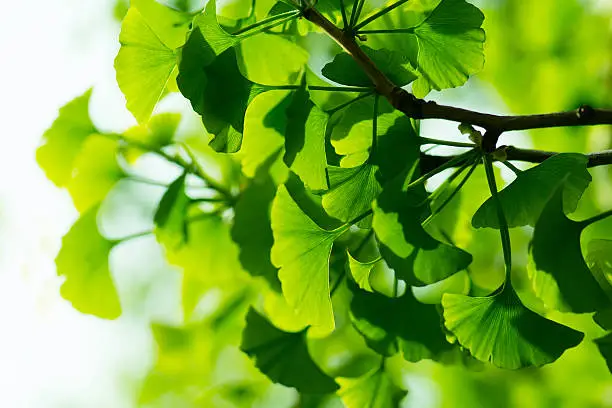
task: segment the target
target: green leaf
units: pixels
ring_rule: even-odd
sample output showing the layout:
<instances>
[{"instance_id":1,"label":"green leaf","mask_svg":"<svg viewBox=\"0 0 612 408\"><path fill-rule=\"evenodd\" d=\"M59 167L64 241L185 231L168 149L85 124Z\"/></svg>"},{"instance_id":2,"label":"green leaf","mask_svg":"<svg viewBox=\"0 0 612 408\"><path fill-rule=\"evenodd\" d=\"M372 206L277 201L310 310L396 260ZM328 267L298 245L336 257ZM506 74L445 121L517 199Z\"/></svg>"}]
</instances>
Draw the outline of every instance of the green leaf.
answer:
<instances>
[{"instance_id":1,"label":"green leaf","mask_svg":"<svg viewBox=\"0 0 612 408\"><path fill-rule=\"evenodd\" d=\"M353 278L359 287L361 289L368 292L373 293L374 291L370 282L370 277L373 272L375 267L381 262L382 262L382 258L378 258L372 261L362 263L356 259L348 252L349 269Z\"/></svg>"},{"instance_id":2,"label":"green leaf","mask_svg":"<svg viewBox=\"0 0 612 408\"><path fill-rule=\"evenodd\" d=\"M66 186L78 211L82 213L101 202L117 182L126 175L117 162L118 142L103 135L93 134L83 144L80 151L73 164L72 178Z\"/></svg>"},{"instance_id":3,"label":"green leaf","mask_svg":"<svg viewBox=\"0 0 612 408\"><path fill-rule=\"evenodd\" d=\"M120 36L121 47L115 60L115 66L117 82L127 101L127 107L139 123L144 123L148 121L156 105L161 98L171 77L176 74L177 59L174 51L163 43L137 8L132 6L123 20Z\"/></svg>"},{"instance_id":4,"label":"green leaf","mask_svg":"<svg viewBox=\"0 0 612 408\"><path fill-rule=\"evenodd\" d=\"M565 302L574 312L581 313L592 312L610 307L611 301L606 294L589 269L582 255L580 240L581 234L586 224L571 220L564 214L563 197L563 185L562 183L544 208L535 226L531 250L535 265L538 270L549 274L555 279Z\"/></svg>"},{"instance_id":5,"label":"green leaf","mask_svg":"<svg viewBox=\"0 0 612 408\"><path fill-rule=\"evenodd\" d=\"M272 212L271 219L274 242L272 249L272 261L274 265L280 268L279 275L282 285L283 293L290 305L295 308L298 316L323 331L331 331L334 327L334 319L330 295L329 278L329 259L333 243L347 228L343 227L330 231L324 230L307 216L290 195L285 186L281 186L278 190L272 206Z\"/></svg>"},{"instance_id":6,"label":"green leaf","mask_svg":"<svg viewBox=\"0 0 612 408\"><path fill-rule=\"evenodd\" d=\"M176 9L162 4L155 0L130 0L130 6L136 8L143 17L147 24L160 40L163 43L170 49L176 49L184 44L188 33L190 24L193 18L193 14Z\"/></svg>"},{"instance_id":7,"label":"green leaf","mask_svg":"<svg viewBox=\"0 0 612 408\"><path fill-rule=\"evenodd\" d=\"M338 393L347 408L360 408L364 407L373 408L391 408L398 407L401 400L406 396L407 392L396 385L384 369L382 365L380 368L375 369L359 378L339 378L340 389Z\"/></svg>"},{"instance_id":8,"label":"green leaf","mask_svg":"<svg viewBox=\"0 0 612 408\"><path fill-rule=\"evenodd\" d=\"M146 124L133 127L124 132L123 137L127 140L147 147L151 149L160 149L173 143L176 135L179 124L181 120L181 115L172 113L163 113L152 117ZM138 147L126 146L123 154L129 162L133 163L144 151Z\"/></svg>"},{"instance_id":9,"label":"green leaf","mask_svg":"<svg viewBox=\"0 0 612 408\"><path fill-rule=\"evenodd\" d=\"M109 255L115 243L103 238L99 231L96 219L98 207L93 207L81 216L62 240L62 246L56 258L57 274L66 278L61 288L61 296L72 303L73 307L83 313L92 314L105 319L115 319L121 315L121 307L109 267Z\"/></svg>"},{"instance_id":10,"label":"green leaf","mask_svg":"<svg viewBox=\"0 0 612 408\"><path fill-rule=\"evenodd\" d=\"M201 116L206 129L213 137L210 144L216 151L235 152L240 149L244 128L244 117L249 104L263 89L245 78L240 72L234 47L240 40L224 31L217 23L215 0L210 0L207 5L206 10L194 20L194 26L181 52L177 82L181 93L190 101L193 108Z\"/></svg>"},{"instance_id":11,"label":"green leaf","mask_svg":"<svg viewBox=\"0 0 612 408\"><path fill-rule=\"evenodd\" d=\"M338 389L338 385L316 365L310 356L306 341L306 331L296 333L284 332L278 329L252 308L248 312L246 323L240 348L251 357L255 359L256 366L273 381L289 387L294 387L301 393L321 394L334 392Z\"/></svg>"},{"instance_id":12,"label":"green leaf","mask_svg":"<svg viewBox=\"0 0 612 408\"><path fill-rule=\"evenodd\" d=\"M326 171L327 163L326 158L325 143L326 131L329 119L329 115L316 106L310 99L308 92L303 87L295 92L287 110L287 126L285 134L285 151L284 160L287 166L300 177L308 188L315 191L328 189Z\"/></svg>"},{"instance_id":13,"label":"green leaf","mask_svg":"<svg viewBox=\"0 0 612 408\"><path fill-rule=\"evenodd\" d=\"M184 173L171 183L161 200L157 210L154 216L154 221L156 228L155 232L158 240L168 247L173 248L177 248L187 241L187 229L186 220L188 208L191 201L187 195L185 190L186 186L185 184L187 173Z\"/></svg>"},{"instance_id":14,"label":"green leaf","mask_svg":"<svg viewBox=\"0 0 612 408\"><path fill-rule=\"evenodd\" d=\"M411 66L409 58L395 51L384 49L373 49L364 45L362 49L390 80L400 87L407 85L416 79L418 75ZM363 70L357 63L352 56L346 53L342 53L335 56L334 60L323 67L322 74L327 78L342 85L353 86L372 87L373 83Z\"/></svg>"},{"instance_id":15,"label":"green leaf","mask_svg":"<svg viewBox=\"0 0 612 408\"><path fill-rule=\"evenodd\" d=\"M502 204L509 227L515 227L529 225L534 226L545 206L562 183L564 185L563 196L563 209L566 214L575 211L582 195L592 179L587 169L588 158L584 155L572 153L565 153L553 156L542 163L526 171L520 173L514 181L499 193L499 198ZM490 227L499 229L499 223L493 199L489 198L476 212L472 220L472 225L476 228Z\"/></svg>"},{"instance_id":16,"label":"green leaf","mask_svg":"<svg viewBox=\"0 0 612 408\"><path fill-rule=\"evenodd\" d=\"M418 70L421 75L413 84L413 91L416 97L423 97L432 89L439 90L461 86L466 82L470 75L474 74L481 70L484 64L484 57L483 46L485 39L485 33L481 26L484 20L484 15L478 8L463 0L442 0L430 11L425 11L426 17L418 26L414 27L414 31L418 44ZM425 4L426 0L420 1Z\"/></svg>"},{"instance_id":17,"label":"green leaf","mask_svg":"<svg viewBox=\"0 0 612 408\"><path fill-rule=\"evenodd\" d=\"M606 293L609 299L612 299L612 287L609 280L612 278L612 240L595 239L588 243L586 262L596 280L597 280L600 286Z\"/></svg>"},{"instance_id":18,"label":"green leaf","mask_svg":"<svg viewBox=\"0 0 612 408\"><path fill-rule=\"evenodd\" d=\"M417 301L409 289L401 297L391 298L378 294L355 290L351 305L351 319L355 327L363 336L369 347L381 354L388 356L392 355L401 350L406 360L414 362L424 359L435 359L453 347L447 342L445 333L442 329L441 318L434 305L426 305Z\"/></svg>"},{"instance_id":19,"label":"green leaf","mask_svg":"<svg viewBox=\"0 0 612 408\"><path fill-rule=\"evenodd\" d=\"M564 351L579 344L584 337L582 333L547 319L526 308L522 303L511 285L507 284L504 289L491 296L485 297L470 297L461 295L445 294L442 300L445 325L457 338L460 344L469 350L474 357L485 362L489 361L496 366L505 369L515 369L532 366L540 366L553 362L562 355Z\"/></svg>"},{"instance_id":20,"label":"green leaf","mask_svg":"<svg viewBox=\"0 0 612 408\"><path fill-rule=\"evenodd\" d=\"M419 286L428 285L444 279L466 268L472 261L472 256L461 249L438 241L429 235L421 225L421 219L424 209L418 204L423 200L424 194L409 195L404 189L405 182L401 182L404 177L400 177L388 184L373 205L374 212L373 227L381 244L380 250L383 257L390 267L394 269L399 277L411 285Z\"/></svg>"},{"instance_id":21,"label":"green leaf","mask_svg":"<svg viewBox=\"0 0 612 408\"><path fill-rule=\"evenodd\" d=\"M57 118L43 136L43 143L36 152L36 158L39 165L44 171L48 179L59 187L66 186L72 178L74 163L85 141L90 135L98 132L91 120L89 114L89 103L92 91L90 89L61 108Z\"/></svg>"},{"instance_id":22,"label":"green leaf","mask_svg":"<svg viewBox=\"0 0 612 408\"><path fill-rule=\"evenodd\" d=\"M595 339L594 341L598 348L601 355L602 355L606 362L608 368L612 373L612 333L608 333L606 336L599 338Z\"/></svg>"},{"instance_id":23,"label":"green leaf","mask_svg":"<svg viewBox=\"0 0 612 408\"><path fill-rule=\"evenodd\" d=\"M384 184L398 176L402 171L415 165L419 157L419 147L414 129L409 119L402 115L395 112L377 116L375 133L373 134L374 121L370 121L370 140L376 139L376 143L368 161L360 167L350 168L328 167L328 174L330 185L330 191L323 196L323 205L326 211L332 216L346 222L357 218L372 209L372 203L380 193ZM387 108L383 106L383 112L387 112ZM370 117L374 116L370 109ZM346 149L349 143L344 143Z\"/></svg>"},{"instance_id":24,"label":"green leaf","mask_svg":"<svg viewBox=\"0 0 612 408\"><path fill-rule=\"evenodd\" d=\"M277 189L270 178L260 182L253 180L241 194L234 208L235 214L231 234L233 240L238 246L240 253L239 258L244 269L254 276L262 276L270 283L271 287L275 289L280 287L277 275L277 270L271 262L270 255L274 240L270 223L270 207Z\"/></svg>"}]
</instances>

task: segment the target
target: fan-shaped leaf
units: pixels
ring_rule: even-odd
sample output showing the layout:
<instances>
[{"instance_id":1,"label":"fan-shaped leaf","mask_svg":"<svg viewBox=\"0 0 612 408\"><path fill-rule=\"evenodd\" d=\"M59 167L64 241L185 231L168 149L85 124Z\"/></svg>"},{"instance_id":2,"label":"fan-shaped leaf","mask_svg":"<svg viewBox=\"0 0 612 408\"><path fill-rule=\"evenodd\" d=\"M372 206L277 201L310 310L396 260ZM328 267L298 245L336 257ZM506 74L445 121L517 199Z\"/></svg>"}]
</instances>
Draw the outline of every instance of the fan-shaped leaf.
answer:
<instances>
[{"instance_id":1,"label":"fan-shaped leaf","mask_svg":"<svg viewBox=\"0 0 612 408\"><path fill-rule=\"evenodd\" d=\"M191 201L185 191L185 183L187 174L183 173L170 185L161 200L157 210L154 216L154 221L156 228L156 235L159 241L169 248L177 248L187 241L187 222L188 206Z\"/></svg>"},{"instance_id":2,"label":"fan-shaped leaf","mask_svg":"<svg viewBox=\"0 0 612 408\"><path fill-rule=\"evenodd\" d=\"M531 366L539 366L553 362L562 355L564 351L577 345L582 341L584 334L549 320L527 309L521 302L511 285L507 284L505 288L496 294L486 297L469 297L461 295L447 294L443 296L442 302L445 325L457 338L460 344L469 350L473 356L482 361L489 361L499 368L514 369Z\"/></svg>"},{"instance_id":3,"label":"fan-shaped leaf","mask_svg":"<svg viewBox=\"0 0 612 408\"><path fill-rule=\"evenodd\" d=\"M330 231L325 230L320 227L306 215L290 195L285 187L281 186L278 190L272 206L272 212L271 219L274 242L272 249L272 261L274 265L280 268L279 275L282 285L283 292L289 304L296 309L297 314L313 325L318 327L323 331L331 331L334 327L334 320L331 303L329 283L329 259L333 243L348 227L343 227Z\"/></svg>"},{"instance_id":4,"label":"fan-shaped leaf","mask_svg":"<svg viewBox=\"0 0 612 408\"><path fill-rule=\"evenodd\" d=\"M255 359L256 366L273 381L289 387L293 387L302 393L308 393L321 394L333 392L338 389L338 385L316 365L310 356L306 341L306 332L289 333L279 330L253 309L251 307L246 319L246 323L240 348L251 357Z\"/></svg>"},{"instance_id":5,"label":"fan-shaped leaf","mask_svg":"<svg viewBox=\"0 0 612 408\"><path fill-rule=\"evenodd\" d=\"M562 183L564 185L563 196L563 208L565 213L571 213L575 210L584 191L592 180L587 168L588 158L584 155L572 153L554 155L542 163L517 175L517 179L499 193L499 198L502 204L509 228L527 225L535 226L536 222L545 206ZM486 227L499 228L499 223L493 199L489 198L476 212L472 220L472 225L476 228Z\"/></svg>"},{"instance_id":6,"label":"fan-shaped leaf","mask_svg":"<svg viewBox=\"0 0 612 408\"><path fill-rule=\"evenodd\" d=\"M358 378L353 379L345 378L339 378L340 389L338 393L347 408L361 408L365 407L372 408L391 408L398 407L401 400L406 396L407 392L397 386L386 372L382 366Z\"/></svg>"},{"instance_id":7,"label":"fan-shaped leaf","mask_svg":"<svg viewBox=\"0 0 612 408\"><path fill-rule=\"evenodd\" d=\"M583 229L588 225L568 219L564 212L563 199L563 184L561 184L544 208L535 226L531 251L537 269L553 276L566 303L575 313L585 313L604 309L611 306L611 301L592 274L583 258L580 243L580 237Z\"/></svg>"},{"instance_id":8,"label":"fan-shaped leaf","mask_svg":"<svg viewBox=\"0 0 612 408\"><path fill-rule=\"evenodd\" d=\"M61 293L63 297L72 303L73 307L83 313L91 314L108 319L116 319L121 313L120 304L109 267L109 255L115 243L103 238L99 232L96 219L98 208L93 207L81 216L62 240L62 246L56 258L57 274L66 278L61 288Z\"/></svg>"}]
</instances>

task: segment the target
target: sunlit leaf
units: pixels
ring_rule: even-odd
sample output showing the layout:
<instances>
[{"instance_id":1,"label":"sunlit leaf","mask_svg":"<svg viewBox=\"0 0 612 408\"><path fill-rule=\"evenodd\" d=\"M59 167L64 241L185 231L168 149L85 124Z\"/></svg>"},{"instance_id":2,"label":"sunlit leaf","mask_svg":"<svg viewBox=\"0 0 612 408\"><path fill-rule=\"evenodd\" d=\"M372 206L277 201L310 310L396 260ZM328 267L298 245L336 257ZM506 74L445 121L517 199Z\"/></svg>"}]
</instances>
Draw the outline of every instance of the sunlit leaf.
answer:
<instances>
[{"instance_id":1,"label":"sunlit leaf","mask_svg":"<svg viewBox=\"0 0 612 408\"><path fill-rule=\"evenodd\" d=\"M582 232L587 225L568 219L564 212L563 199L563 185L561 185L553 195L544 208L535 226L531 250L535 265L538 270L549 274L555 279L565 302L574 312L581 313L596 311L610 307L612 301L606 294L589 269L583 257L580 244L580 239Z\"/></svg>"},{"instance_id":2,"label":"sunlit leaf","mask_svg":"<svg viewBox=\"0 0 612 408\"><path fill-rule=\"evenodd\" d=\"M535 226L536 222L545 206L562 183L564 185L563 196L563 208L565 213L571 213L575 210L584 191L592 180L587 168L588 158L584 155L572 153L565 153L553 156L542 163L526 171L520 173L513 182L499 193L500 198L509 227L515 227L527 225ZM472 220L472 225L476 228L488 227L499 228L499 223L493 199L489 198L476 212Z\"/></svg>"},{"instance_id":3,"label":"sunlit leaf","mask_svg":"<svg viewBox=\"0 0 612 408\"><path fill-rule=\"evenodd\" d=\"M270 222L270 208L277 189L269 178L262 182L252 181L248 187L242 192L234 208L235 214L231 234L233 240L238 246L240 253L239 257L244 269L254 276L262 276L270 283L273 288L278 288L277 270L270 260L270 254L273 244L273 237Z\"/></svg>"},{"instance_id":4,"label":"sunlit leaf","mask_svg":"<svg viewBox=\"0 0 612 408\"><path fill-rule=\"evenodd\" d=\"M115 67L118 84L127 99L127 107L140 124L147 122L158 102L161 98L168 82L175 73L177 62L175 52L165 44L162 41L137 7L131 6L123 21L120 36L121 47L115 61ZM151 0L143 3L155 3Z\"/></svg>"},{"instance_id":5,"label":"sunlit leaf","mask_svg":"<svg viewBox=\"0 0 612 408\"><path fill-rule=\"evenodd\" d=\"M247 318L247 324L244 330L240 348L251 357L255 359L256 366L273 381L294 388L303 393L323 394L333 392L338 389L338 385L316 365L310 356L306 341L306 331L291 333L279 330L253 309L250 309Z\"/></svg>"},{"instance_id":6,"label":"sunlit leaf","mask_svg":"<svg viewBox=\"0 0 612 408\"><path fill-rule=\"evenodd\" d=\"M349 269L353 278L359 287L360 289L373 293L374 291L371 285L370 280L370 276L377 264L383 260L379 258L369 262L360 262L357 260L349 253L348 255L349 263Z\"/></svg>"},{"instance_id":7,"label":"sunlit leaf","mask_svg":"<svg viewBox=\"0 0 612 408\"><path fill-rule=\"evenodd\" d=\"M154 221L156 228L156 235L159 241L168 247L173 248L177 248L181 245L188 239L187 232L186 218L188 213L188 207L191 201L185 191L185 183L187 174L183 173L170 185L161 200L154 217Z\"/></svg>"},{"instance_id":8,"label":"sunlit leaf","mask_svg":"<svg viewBox=\"0 0 612 408\"><path fill-rule=\"evenodd\" d=\"M90 135L98 132L91 120L89 114L89 103L91 95L91 89L59 109L59 115L52 125L43 135L43 143L36 152L36 158L39 165L44 171L48 179L60 187L67 185L71 179L74 163L85 141Z\"/></svg>"},{"instance_id":9,"label":"sunlit leaf","mask_svg":"<svg viewBox=\"0 0 612 408\"><path fill-rule=\"evenodd\" d=\"M285 134L285 153L284 160L288 167L300 177L307 187L313 190L326 190L328 186L326 174L326 165L325 138L329 115L316 106L310 99L307 91L303 87L295 92L290 103L287 108L287 126Z\"/></svg>"},{"instance_id":10,"label":"sunlit leaf","mask_svg":"<svg viewBox=\"0 0 612 408\"><path fill-rule=\"evenodd\" d=\"M398 407L401 400L406 396L407 392L396 385L382 366L379 368L375 369L361 377L353 379L345 378L339 378L340 389L338 393L347 408L360 408L364 407L373 408L391 408Z\"/></svg>"},{"instance_id":11,"label":"sunlit leaf","mask_svg":"<svg viewBox=\"0 0 612 408\"><path fill-rule=\"evenodd\" d=\"M460 344L469 350L474 357L485 362L489 361L497 367L511 369L548 364L559 358L564 351L579 344L585 336L581 333L547 319L526 308L510 284L506 284L505 288L493 295L486 297L472 297L450 294L444 295L442 301L445 325L457 338Z\"/></svg>"},{"instance_id":12,"label":"sunlit leaf","mask_svg":"<svg viewBox=\"0 0 612 408\"><path fill-rule=\"evenodd\" d=\"M121 307L109 267L109 255L115 243L103 238L98 229L96 218L98 207L93 207L79 218L62 240L62 247L56 258L57 274L66 278L61 288L61 295L72 303L73 307L83 313L91 314L108 319L116 319L121 313Z\"/></svg>"},{"instance_id":13,"label":"sunlit leaf","mask_svg":"<svg viewBox=\"0 0 612 408\"><path fill-rule=\"evenodd\" d=\"M347 228L341 228L330 231L324 230L306 215L290 195L285 187L281 186L278 190L272 206L272 212L271 219L274 242L272 249L272 261L274 265L280 268L279 275L282 285L283 293L291 306L295 308L298 315L303 318L314 326L318 326L323 331L331 331L334 327L334 319L331 303L329 281L329 259L333 243Z\"/></svg>"},{"instance_id":14,"label":"sunlit leaf","mask_svg":"<svg viewBox=\"0 0 612 408\"><path fill-rule=\"evenodd\" d=\"M171 144L174 140L181 118L181 114L163 113L152 117L147 123L129 129L124 132L123 137L128 141L136 145L140 145L152 149L160 149ZM123 151L124 155L129 162L133 162L143 154L144 150L135 146L126 146Z\"/></svg>"}]
</instances>

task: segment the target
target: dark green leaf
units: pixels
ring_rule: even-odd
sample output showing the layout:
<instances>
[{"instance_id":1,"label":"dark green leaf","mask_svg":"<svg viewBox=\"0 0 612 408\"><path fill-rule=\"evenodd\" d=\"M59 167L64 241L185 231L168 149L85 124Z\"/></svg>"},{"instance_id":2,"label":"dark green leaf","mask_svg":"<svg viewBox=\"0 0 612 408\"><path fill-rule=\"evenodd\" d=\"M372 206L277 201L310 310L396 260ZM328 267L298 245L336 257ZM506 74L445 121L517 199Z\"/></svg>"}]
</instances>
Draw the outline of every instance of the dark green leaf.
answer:
<instances>
[{"instance_id":1,"label":"dark green leaf","mask_svg":"<svg viewBox=\"0 0 612 408\"><path fill-rule=\"evenodd\" d=\"M569 153L555 155L542 163L517 175L517 179L499 193L499 198L502 204L509 227L515 227L529 225L534 226L545 206L562 183L564 185L563 196L563 208L565 213L571 213L575 210L584 191L592 180L587 168L588 157L580 154ZM489 198L476 212L472 220L472 225L476 228L490 227L499 229L499 223L493 199Z\"/></svg>"},{"instance_id":2,"label":"dark green leaf","mask_svg":"<svg viewBox=\"0 0 612 408\"><path fill-rule=\"evenodd\" d=\"M612 373L612 333L610 333L605 336L594 340L595 343L606 362L608 368Z\"/></svg>"},{"instance_id":3,"label":"dark green leaf","mask_svg":"<svg viewBox=\"0 0 612 408\"><path fill-rule=\"evenodd\" d=\"M187 240L187 231L186 220L188 208L191 201L185 191L185 183L187 174L183 173L170 185L161 200L157 210L154 216L154 221L156 228L156 234L159 240L166 246L172 248L177 248Z\"/></svg>"},{"instance_id":4,"label":"dark green leaf","mask_svg":"<svg viewBox=\"0 0 612 408\"><path fill-rule=\"evenodd\" d=\"M338 385L316 365L310 356L307 345L305 331L294 333L284 332L278 329L252 308L248 312L246 323L240 348L251 357L255 359L255 365L267 376L273 381L289 387L293 387L302 393L321 394L334 392L338 389Z\"/></svg>"},{"instance_id":5,"label":"dark green leaf","mask_svg":"<svg viewBox=\"0 0 612 408\"><path fill-rule=\"evenodd\" d=\"M391 50L383 49L376 50L363 45L362 49L390 80L400 87L408 84L416 79L418 75L411 66L409 58L397 52ZM323 75L329 79L340 84L351 86L373 87L371 79L365 73L352 56L346 53L342 53L335 56L334 60L326 65L322 71Z\"/></svg>"},{"instance_id":6,"label":"dark green leaf","mask_svg":"<svg viewBox=\"0 0 612 408\"><path fill-rule=\"evenodd\" d=\"M565 302L576 313L592 312L610 307L611 301L606 294L589 269L582 255L580 240L581 234L586 225L582 223L568 219L564 212L563 199L564 193L563 184L561 184L544 208L535 226L531 251L537 270L550 274L556 281Z\"/></svg>"}]
</instances>

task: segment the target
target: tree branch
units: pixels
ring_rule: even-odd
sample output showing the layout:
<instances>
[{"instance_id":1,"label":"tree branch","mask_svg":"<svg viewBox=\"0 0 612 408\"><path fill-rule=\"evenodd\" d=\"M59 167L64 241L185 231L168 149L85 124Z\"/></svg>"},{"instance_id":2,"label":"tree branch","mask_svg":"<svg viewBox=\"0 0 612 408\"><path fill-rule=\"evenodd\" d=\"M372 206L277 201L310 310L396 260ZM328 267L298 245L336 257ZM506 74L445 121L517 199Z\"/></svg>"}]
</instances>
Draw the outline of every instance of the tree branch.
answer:
<instances>
[{"instance_id":1,"label":"tree branch","mask_svg":"<svg viewBox=\"0 0 612 408\"><path fill-rule=\"evenodd\" d=\"M496 148L497 140L502 133L510 131L556 127L563 127L612 124L612 110L602 109L596 109L585 105L573 111L545 114L517 116L502 116L483 113L450 106L440 105L435 102L422 100L394 84L375 64L357 44L354 34L340 29L313 7L307 7L303 12L303 17L322 29L344 49L360 66L368 76L374 85L377 92L388 99L391 105L409 117L415 119L440 119L478 126L486 129L485 140L482 147L489 153ZM597 165L608 164L607 158L602 162L596 160Z\"/></svg>"}]
</instances>

